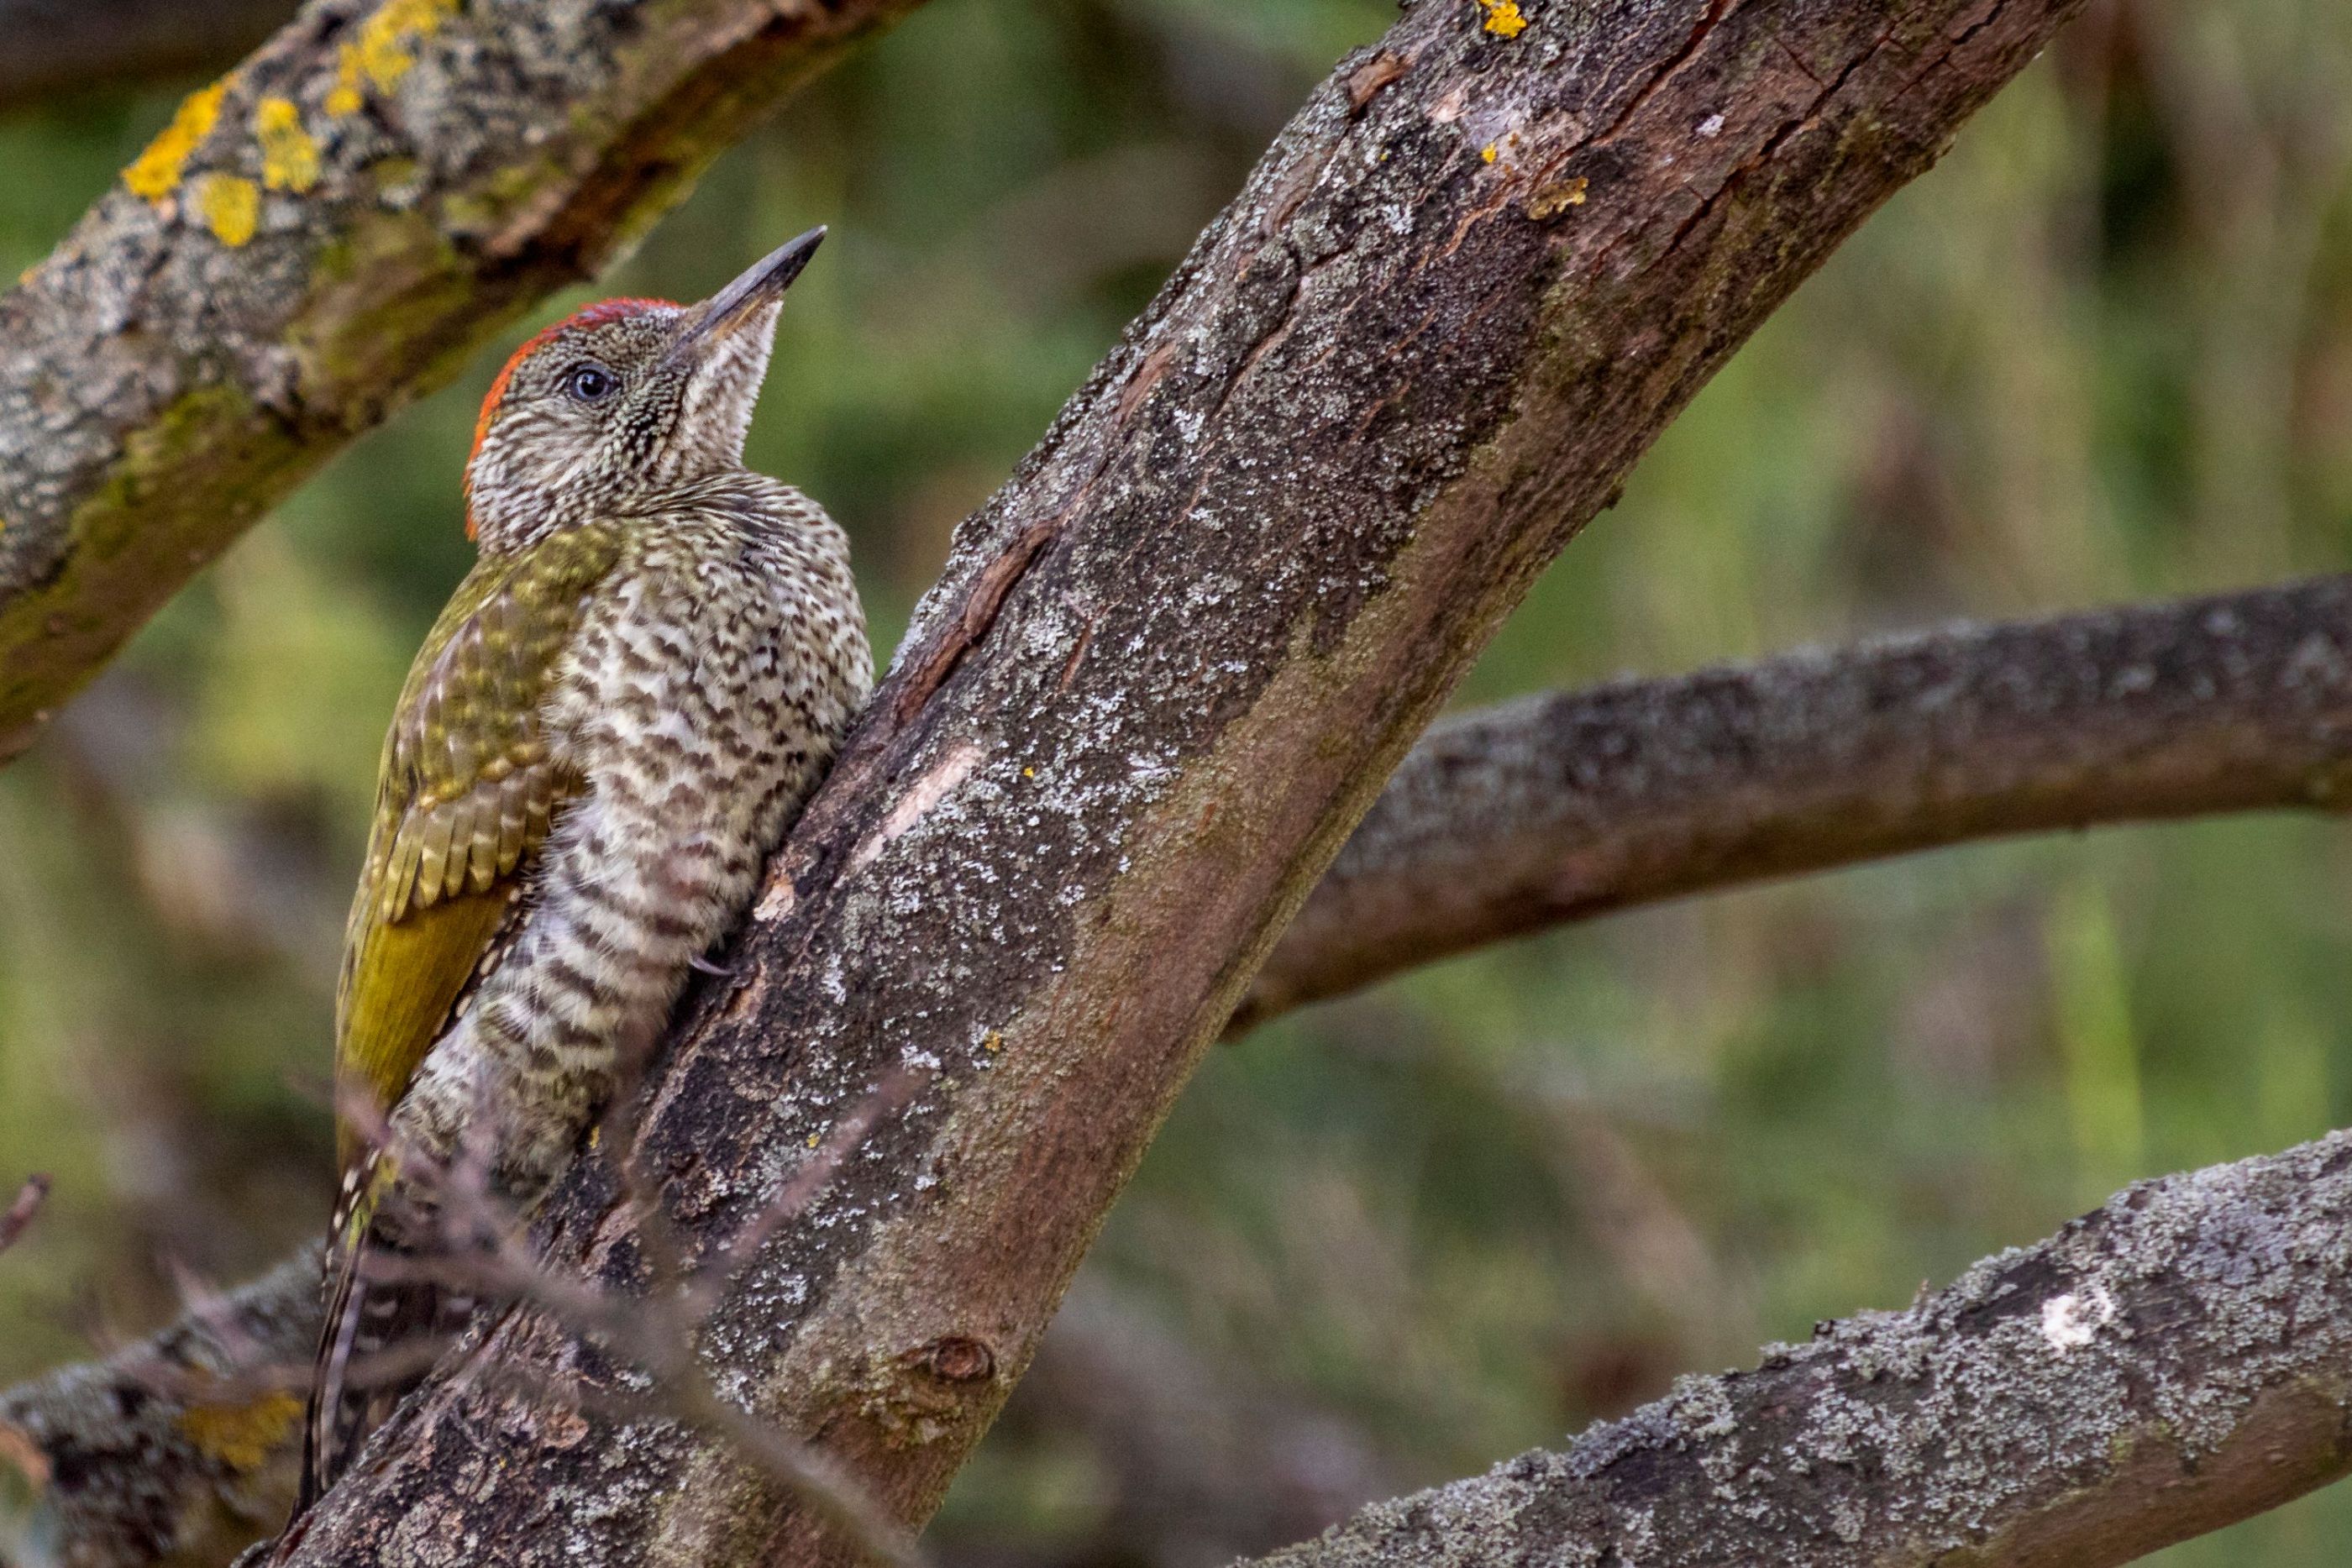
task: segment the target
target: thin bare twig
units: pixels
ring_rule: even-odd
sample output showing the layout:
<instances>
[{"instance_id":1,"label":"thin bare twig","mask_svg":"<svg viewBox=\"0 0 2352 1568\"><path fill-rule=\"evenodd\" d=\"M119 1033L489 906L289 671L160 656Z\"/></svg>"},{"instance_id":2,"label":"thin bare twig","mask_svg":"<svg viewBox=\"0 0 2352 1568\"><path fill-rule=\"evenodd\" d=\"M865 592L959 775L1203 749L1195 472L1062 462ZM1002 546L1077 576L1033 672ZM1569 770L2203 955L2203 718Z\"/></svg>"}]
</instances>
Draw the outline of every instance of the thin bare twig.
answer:
<instances>
[{"instance_id":1,"label":"thin bare twig","mask_svg":"<svg viewBox=\"0 0 2352 1568\"><path fill-rule=\"evenodd\" d=\"M51 1177L44 1173L37 1173L26 1178L8 1209L0 1215L0 1252L4 1252L16 1242L31 1224L44 1203L51 1188Z\"/></svg>"}]
</instances>

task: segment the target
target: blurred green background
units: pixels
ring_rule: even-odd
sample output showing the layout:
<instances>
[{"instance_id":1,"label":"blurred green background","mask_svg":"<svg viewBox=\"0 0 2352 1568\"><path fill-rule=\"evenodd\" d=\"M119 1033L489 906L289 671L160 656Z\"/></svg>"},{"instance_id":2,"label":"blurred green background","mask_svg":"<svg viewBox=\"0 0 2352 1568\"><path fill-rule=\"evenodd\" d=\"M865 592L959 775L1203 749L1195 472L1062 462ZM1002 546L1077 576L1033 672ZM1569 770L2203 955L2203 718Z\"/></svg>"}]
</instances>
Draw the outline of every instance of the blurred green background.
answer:
<instances>
[{"instance_id":1,"label":"blurred green background","mask_svg":"<svg viewBox=\"0 0 2352 1568\"><path fill-rule=\"evenodd\" d=\"M1899 1304L1990 1250L2036 1239L2129 1179L2285 1146L2343 1121L2352 1087L2346 835L2321 820L2269 817L1987 846L1624 916L1450 963L1216 1051L1118 1209L1038 1372L960 1486L934 1536L959 1563L1200 1563L1307 1532L1362 1498L1482 1469L1837 1314ZM2352 561L2352 9L2330 0L2101 0L1738 357L1505 629L1461 700L1691 666L1895 627L2249 584ZM504 347L343 457L184 593L30 758L0 774L0 1186L47 1168L58 1190L28 1240L0 1262L0 1380L88 1354L169 1316L179 1273L234 1281L322 1224L330 1191L325 1076L333 963L383 722L411 650L468 558L456 497L470 420ZM847 522L880 647L890 646L958 519L1003 477L1318 78L1393 15L1380 0L937 0L722 160L695 197L594 291L698 297L785 235L822 220L835 237L793 296L752 452ZM0 123L0 268L36 262L171 112L173 90L86 96ZM2160 1558L2170 1565L2341 1563L2352 1503L2339 1489Z\"/></svg>"}]
</instances>

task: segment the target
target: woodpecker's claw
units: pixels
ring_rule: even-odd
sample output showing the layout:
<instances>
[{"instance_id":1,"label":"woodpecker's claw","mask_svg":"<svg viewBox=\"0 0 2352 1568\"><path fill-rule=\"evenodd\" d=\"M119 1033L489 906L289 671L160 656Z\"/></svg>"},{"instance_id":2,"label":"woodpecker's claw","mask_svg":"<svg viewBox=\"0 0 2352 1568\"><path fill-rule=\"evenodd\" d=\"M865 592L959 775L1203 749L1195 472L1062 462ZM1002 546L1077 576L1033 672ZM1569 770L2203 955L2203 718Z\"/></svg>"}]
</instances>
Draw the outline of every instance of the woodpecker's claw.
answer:
<instances>
[{"instance_id":1,"label":"woodpecker's claw","mask_svg":"<svg viewBox=\"0 0 2352 1568\"><path fill-rule=\"evenodd\" d=\"M713 962L699 954L688 960L691 968L702 974L722 977L728 977L733 972L727 967Z\"/></svg>"}]
</instances>

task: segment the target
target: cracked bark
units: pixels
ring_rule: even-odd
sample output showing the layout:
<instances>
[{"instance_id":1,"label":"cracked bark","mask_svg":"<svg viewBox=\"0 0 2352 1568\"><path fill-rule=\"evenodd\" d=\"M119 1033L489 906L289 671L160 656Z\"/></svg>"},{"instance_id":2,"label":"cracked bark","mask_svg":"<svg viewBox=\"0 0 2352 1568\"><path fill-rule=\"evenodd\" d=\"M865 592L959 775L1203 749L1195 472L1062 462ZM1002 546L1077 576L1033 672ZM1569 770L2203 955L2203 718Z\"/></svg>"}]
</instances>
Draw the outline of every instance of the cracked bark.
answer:
<instances>
[{"instance_id":1,"label":"cracked bark","mask_svg":"<svg viewBox=\"0 0 2352 1568\"><path fill-rule=\"evenodd\" d=\"M1499 706L1439 725L1415 747L1261 969L1235 1028L1448 951L1649 900L1994 834L2196 812L2337 804L2352 733L2352 581L2336 577L2265 590L2008 624L1958 627L1661 680L1632 682ZM155 1561L138 1541L226 1542L261 1528L290 1497L293 1437L219 1449L194 1438L259 1430L276 1406L247 1395L215 1405L132 1392L142 1368L226 1354L199 1321L101 1367L65 1371L0 1398L0 1428L18 1431L62 1481L47 1493L52 1532L105 1568ZM278 1272L236 1297L236 1320L257 1324L246 1357L299 1367L317 1329L314 1278L309 1263ZM1097 1366L1115 1360L1088 1341L1069 1354Z\"/></svg>"},{"instance_id":2,"label":"cracked bark","mask_svg":"<svg viewBox=\"0 0 2352 1568\"><path fill-rule=\"evenodd\" d=\"M703 167L782 92L917 0L843 0L781 6L763 0L558 0L529 8L457 5L453 0L316 0L220 84L191 98L163 136L45 262L0 298L0 762L9 758L156 608L277 500L354 436L453 375L471 350L550 291L594 274L686 193Z\"/></svg>"},{"instance_id":3,"label":"cracked bark","mask_svg":"<svg viewBox=\"0 0 2352 1568\"><path fill-rule=\"evenodd\" d=\"M1261 969L1234 1028L1473 944L1666 896L1993 834L2207 811L2336 804L2352 733L2352 579L2328 578L2284 587L2011 624L1953 628L1657 681L1631 682L1496 706L1439 725L1415 747ZM248 1393L214 1403L159 1394L141 1382L149 1366L226 1373L260 1362L300 1368L316 1332L315 1262L305 1257L234 1297L231 1321L251 1325L240 1351L194 1320L102 1366L69 1369L0 1397L0 1431L16 1431L58 1480L46 1491L47 1530L95 1568L155 1563L161 1547L213 1563L280 1515L291 1496L294 1432L253 1441L290 1407ZM1116 1332L1100 1312L1064 1352L1064 1385L1099 1385L1119 1362ZM1150 1378L1126 1376L1120 1399L1148 1403ZM2290 1359L2273 1370L2299 1378L2311 1365Z\"/></svg>"},{"instance_id":4,"label":"cracked bark","mask_svg":"<svg viewBox=\"0 0 2352 1568\"><path fill-rule=\"evenodd\" d=\"M690 1004L652 1091L637 1150L661 1179L688 1252L708 1256L884 1074L912 1062L933 1077L737 1281L699 1346L727 1397L815 1445L910 1525L925 1519L1023 1366L1106 1207L1279 928L1500 615L1714 368L1823 256L2039 48L2073 4L1918 4L1895 24L1859 0L1757 0L1714 14L1669 0L1527 5L1524 32L1489 32L1485 10L1423 0L1381 45L1405 68L1360 99L1361 56L1318 92L1173 279L1002 492L965 526L884 687L778 862L733 961L739 978ZM296 1563L413 1563L464 1540L512 1563L842 1562L849 1553L805 1509L714 1445L670 1426L546 1410L452 1375L475 1357L602 1385L626 1375L532 1311L499 1312L383 1431L293 1547ZM599 1168L586 1165L558 1193L544 1229L553 1257L623 1290L644 1285L639 1249Z\"/></svg>"}]
</instances>

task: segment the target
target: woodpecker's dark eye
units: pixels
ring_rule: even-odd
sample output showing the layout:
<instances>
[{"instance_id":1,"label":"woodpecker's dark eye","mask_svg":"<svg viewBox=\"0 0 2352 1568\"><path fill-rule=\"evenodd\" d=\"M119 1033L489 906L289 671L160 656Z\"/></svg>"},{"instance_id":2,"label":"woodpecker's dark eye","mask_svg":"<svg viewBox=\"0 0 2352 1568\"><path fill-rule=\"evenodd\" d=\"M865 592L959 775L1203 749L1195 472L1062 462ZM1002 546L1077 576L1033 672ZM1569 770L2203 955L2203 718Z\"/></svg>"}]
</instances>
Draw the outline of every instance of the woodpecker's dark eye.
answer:
<instances>
[{"instance_id":1,"label":"woodpecker's dark eye","mask_svg":"<svg viewBox=\"0 0 2352 1568\"><path fill-rule=\"evenodd\" d=\"M619 386L618 378L604 366L589 361L572 367L564 378L564 390L573 400L585 403L601 402L612 394Z\"/></svg>"}]
</instances>

